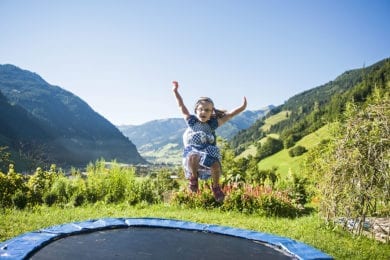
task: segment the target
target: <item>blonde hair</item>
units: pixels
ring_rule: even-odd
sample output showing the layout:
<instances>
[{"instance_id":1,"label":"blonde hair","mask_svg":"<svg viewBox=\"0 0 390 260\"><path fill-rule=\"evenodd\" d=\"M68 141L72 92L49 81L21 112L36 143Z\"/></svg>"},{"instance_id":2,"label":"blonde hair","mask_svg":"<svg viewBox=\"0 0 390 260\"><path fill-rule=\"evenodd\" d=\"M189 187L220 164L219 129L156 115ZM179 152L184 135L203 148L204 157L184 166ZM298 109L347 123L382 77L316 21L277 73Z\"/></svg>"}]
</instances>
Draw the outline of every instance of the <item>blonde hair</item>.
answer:
<instances>
[{"instance_id":1,"label":"blonde hair","mask_svg":"<svg viewBox=\"0 0 390 260\"><path fill-rule=\"evenodd\" d=\"M219 118L223 118L226 114L226 112L228 111L215 108L214 103L211 98L207 97L200 97L195 104L194 111L196 114L196 111L200 103L201 104L203 102L207 102L212 104L213 108L213 109L212 117Z\"/></svg>"}]
</instances>

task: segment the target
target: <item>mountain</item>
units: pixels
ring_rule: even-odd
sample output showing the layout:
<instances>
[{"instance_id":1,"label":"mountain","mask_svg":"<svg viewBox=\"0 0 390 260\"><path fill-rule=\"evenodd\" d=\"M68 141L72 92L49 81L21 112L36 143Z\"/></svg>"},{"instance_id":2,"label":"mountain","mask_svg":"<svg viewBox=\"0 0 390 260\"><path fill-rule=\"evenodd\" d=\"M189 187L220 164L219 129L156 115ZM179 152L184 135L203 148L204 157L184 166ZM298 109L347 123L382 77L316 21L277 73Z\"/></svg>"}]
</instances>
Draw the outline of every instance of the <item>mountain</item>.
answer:
<instances>
[{"instance_id":1,"label":"mountain","mask_svg":"<svg viewBox=\"0 0 390 260\"><path fill-rule=\"evenodd\" d=\"M183 147L182 136L186 128L186 124L184 118L168 118L170 119L154 120L138 126L130 125L124 125L118 126L118 129L126 136L134 142L142 156L151 162L162 163L180 163L181 159L181 155ZM260 110L252 111L245 111L226 123L221 127L217 129L217 135L229 140L231 138L240 131L249 127L257 120L263 116L275 106L270 105Z\"/></svg>"},{"instance_id":2,"label":"mountain","mask_svg":"<svg viewBox=\"0 0 390 260\"><path fill-rule=\"evenodd\" d=\"M134 144L106 119L97 113L85 102L78 97L60 87L51 85L42 79L38 74L7 64L8 65L0 65L0 120L1 124L0 135L0 146L8 146L12 152L17 151L20 161L28 161L33 168L36 164L55 163L62 167L71 166L85 166L88 162L103 158L107 160L116 160L126 163L146 163L137 150Z\"/></svg>"},{"instance_id":3,"label":"mountain","mask_svg":"<svg viewBox=\"0 0 390 260\"><path fill-rule=\"evenodd\" d=\"M297 141L314 132L328 123L342 118L346 103L354 101L357 104L363 104L373 92L375 88L382 89L388 88L390 77L390 58L386 58L367 67L349 70L341 74L333 80L322 85L297 94L290 98L283 104L271 110L267 116L257 121L250 127L240 132L231 139L230 144L234 147L237 154L241 152L265 136L272 133L278 135L283 142L285 148L293 147ZM281 113L286 116L285 120L281 120L264 130L262 127L268 118Z\"/></svg>"}]
</instances>

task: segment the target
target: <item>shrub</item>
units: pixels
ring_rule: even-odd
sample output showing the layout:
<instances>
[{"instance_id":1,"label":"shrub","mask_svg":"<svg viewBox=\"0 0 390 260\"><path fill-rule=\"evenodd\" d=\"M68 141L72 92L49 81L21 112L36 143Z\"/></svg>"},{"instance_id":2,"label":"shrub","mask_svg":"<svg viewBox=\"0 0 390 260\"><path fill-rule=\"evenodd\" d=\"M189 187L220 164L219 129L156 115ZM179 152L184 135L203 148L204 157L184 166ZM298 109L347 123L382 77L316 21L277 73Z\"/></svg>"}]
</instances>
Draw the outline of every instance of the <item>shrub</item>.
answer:
<instances>
[{"instance_id":1,"label":"shrub","mask_svg":"<svg viewBox=\"0 0 390 260\"><path fill-rule=\"evenodd\" d=\"M81 206L84 202L86 200L87 194L86 182L79 173L76 173L72 178L68 180L67 191L67 196L71 199L69 199L71 203L75 206Z\"/></svg>"},{"instance_id":2,"label":"shrub","mask_svg":"<svg viewBox=\"0 0 390 260\"><path fill-rule=\"evenodd\" d=\"M290 157L300 156L301 155L305 153L306 151L307 153L307 149L303 146L297 145L299 146L296 146L292 148L288 151Z\"/></svg>"},{"instance_id":3,"label":"shrub","mask_svg":"<svg viewBox=\"0 0 390 260\"><path fill-rule=\"evenodd\" d=\"M57 202L58 198L57 194L54 192L48 192L50 193L46 193L43 197L43 200L46 205L50 207L51 206L55 204Z\"/></svg>"},{"instance_id":4,"label":"shrub","mask_svg":"<svg viewBox=\"0 0 390 260\"><path fill-rule=\"evenodd\" d=\"M85 201L85 195L82 193L78 193L80 194L76 194L73 198L73 206L78 207L78 206L82 206Z\"/></svg>"},{"instance_id":5,"label":"shrub","mask_svg":"<svg viewBox=\"0 0 390 260\"><path fill-rule=\"evenodd\" d=\"M129 194L128 192L127 200L130 205L134 205L140 203L145 203L145 202L149 204L157 203L161 201L161 198L155 188L154 184L152 180L148 178L145 178L141 180L133 183L134 184L130 186Z\"/></svg>"},{"instance_id":6,"label":"shrub","mask_svg":"<svg viewBox=\"0 0 390 260\"><path fill-rule=\"evenodd\" d=\"M300 212L300 209L296 207L288 197L286 193L275 191L271 187L259 186L246 185L240 189L229 187L225 188L227 196L222 206L222 210L231 210L249 214L254 213L264 216L291 217L297 216Z\"/></svg>"},{"instance_id":7,"label":"shrub","mask_svg":"<svg viewBox=\"0 0 390 260\"><path fill-rule=\"evenodd\" d=\"M0 172L0 207L6 208L7 207L11 207L14 205L13 201L13 197L16 192L19 191L24 191L27 189L24 182L24 178L23 175L19 174L14 171L14 167L11 163L11 165L9 165L9 170L7 174L4 174Z\"/></svg>"},{"instance_id":8,"label":"shrub","mask_svg":"<svg viewBox=\"0 0 390 260\"><path fill-rule=\"evenodd\" d=\"M331 140L326 144L314 149L309 155L306 161L306 171L314 174L318 180L319 194L321 198L321 213L328 220L333 221L340 217L363 220L357 225L355 232L362 233L365 216L376 214L380 204L384 213L390 209L390 166L389 162L390 154L390 95L388 90L382 93L377 89L372 98L368 103L361 107L353 103L347 103L344 122L335 125Z\"/></svg>"},{"instance_id":9,"label":"shrub","mask_svg":"<svg viewBox=\"0 0 390 260\"><path fill-rule=\"evenodd\" d=\"M270 137L267 137L267 138L263 145L260 146L257 151L256 157L260 160L266 157L276 153L283 149L284 148L283 143L281 140Z\"/></svg>"},{"instance_id":10,"label":"shrub","mask_svg":"<svg viewBox=\"0 0 390 260\"><path fill-rule=\"evenodd\" d=\"M27 206L28 200L28 199L25 193L24 193L20 190L18 190L12 197L13 204L15 208L19 209L23 209Z\"/></svg>"},{"instance_id":11,"label":"shrub","mask_svg":"<svg viewBox=\"0 0 390 260\"><path fill-rule=\"evenodd\" d=\"M208 184L202 184L204 185L200 185L198 193L194 193L190 192L187 190L183 190L175 193L171 201L171 203L189 208L197 208L210 209L218 207L221 203L216 202L214 198L211 190Z\"/></svg>"},{"instance_id":12,"label":"shrub","mask_svg":"<svg viewBox=\"0 0 390 260\"><path fill-rule=\"evenodd\" d=\"M190 208L200 208L207 209L219 207L224 211L232 211L250 214L257 214L263 216L290 217L294 217L301 214L301 209L295 205L292 200L289 199L287 192L278 192L269 187L248 185L234 186L229 185L224 187L223 189L226 196L222 204L216 202L210 189L207 184L200 186L200 191L197 193L192 193L186 190L176 192L171 202L171 203Z\"/></svg>"},{"instance_id":13,"label":"shrub","mask_svg":"<svg viewBox=\"0 0 390 260\"><path fill-rule=\"evenodd\" d=\"M45 204L49 205L50 206L55 203L64 204L68 202L69 198L67 186L68 186L68 180L65 176L59 175L55 180L52 186L50 191L45 194L43 199Z\"/></svg>"},{"instance_id":14,"label":"shrub","mask_svg":"<svg viewBox=\"0 0 390 260\"><path fill-rule=\"evenodd\" d=\"M284 198L279 196L275 196L274 194L265 194L259 197L259 205L260 215L270 216L277 217L295 217L300 214L300 210L294 206L291 202Z\"/></svg>"},{"instance_id":15,"label":"shrub","mask_svg":"<svg viewBox=\"0 0 390 260\"><path fill-rule=\"evenodd\" d=\"M50 191L51 187L52 186L57 175L56 169L56 165L52 165L50 169L50 171L45 171L40 167L37 168L35 172L29 179L27 185L29 189L30 197L31 202L34 204L40 204L43 202L43 198L44 194Z\"/></svg>"}]
</instances>

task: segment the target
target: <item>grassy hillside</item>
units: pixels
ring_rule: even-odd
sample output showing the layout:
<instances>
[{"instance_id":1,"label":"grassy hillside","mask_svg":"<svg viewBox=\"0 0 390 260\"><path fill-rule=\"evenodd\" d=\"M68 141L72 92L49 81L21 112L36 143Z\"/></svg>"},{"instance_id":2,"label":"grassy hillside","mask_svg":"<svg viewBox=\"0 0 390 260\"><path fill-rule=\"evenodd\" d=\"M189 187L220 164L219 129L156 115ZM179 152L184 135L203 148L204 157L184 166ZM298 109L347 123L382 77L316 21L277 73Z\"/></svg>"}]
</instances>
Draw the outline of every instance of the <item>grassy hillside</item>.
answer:
<instances>
[{"instance_id":1,"label":"grassy hillside","mask_svg":"<svg viewBox=\"0 0 390 260\"><path fill-rule=\"evenodd\" d=\"M289 111L282 111L265 119L264 123L266 123L260 128L265 132L269 132L271 128L271 126L276 124L287 119L288 119L289 114L291 114L291 112Z\"/></svg>"},{"instance_id":2,"label":"grassy hillside","mask_svg":"<svg viewBox=\"0 0 390 260\"><path fill-rule=\"evenodd\" d=\"M250 146L239 155L238 154L237 159L242 158L244 158L250 156L255 156L257 151L256 145L252 144ZM272 134L269 134L265 137L258 141L259 142L262 144L266 141L267 137L271 137L277 139L280 137L278 136L280 135L271 133Z\"/></svg>"},{"instance_id":3,"label":"grassy hillside","mask_svg":"<svg viewBox=\"0 0 390 260\"><path fill-rule=\"evenodd\" d=\"M173 164L180 164L182 160L182 148L176 143L169 143L161 147L156 150L152 150L148 151L142 153L142 156L147 160L154 163Z\"/></svg>"},{"instance_id":4,"label":"grassy hillside","mask_svg":"<svg viewBox=\"0 0 390 260\"><path fill-rule=\"evenodd\" d=\"M270 169L276 167L279 174L283 175L287 174L290 168L294 172L298 172L300 164L305 155L298 156L294 157L289 156L288 152L290 148L289 149L285 149L260 161L258 165L260 169ZM304 147L309 150L319 144L323 140L329 138L329 125L326 125L314 132L304 137L297 142L295 146L299 145ZM274 125L288 118L289 111L282 111L278 113L269 117L264 121L265 123L262 127L263 131L268 131ZM252 144L236 158L241 158L250 156L255 156L257 151L255 146L256 145ZM279 138L279 134L270 133L265 137L258 141L264 143L267 137Z\"/></svg>"},{"instance_id":5,"label":"grassy hillside","mask_svg":"<svg viewBox=\"0 0 390 260\"><path fill-rule=\"evenodd\" d=\"M364 104L375 88L384 89L386 84L390 79L390 59L385 59L368 67L345 72L333 80L327 83L296 95L287 100L284 104L270 111L266 119L258 120L249 128L240 132L230 140L230 144L233 148L236 154L240 154L250 146L270 133L275 133L279 134L284 146L291 147L298 141L305 136L314 132L328 123L340 119L345 110L345 105L349 102L354 102L358 104Z\"/></svg>"},{"instance_id":6,"label":"grassy hillside","mask_svg":"<svg viewBox=\"0 0 390 260\"><path fill-rule=\"evenodd\" d=\"M297 172L299 170L299 166L303 159L305 154L300 156L292 157L288 155L288 149L284 149L279 152L260 161L258 165L260 169L269 169L274 167L278 167L277 172L282 175L287 174L290 168L293 172ZM319 144L323 140L329 138L329 125L325 125L313 133L306 136L297 142L296 146L299 145L304 147L309 150Z\"/></svg>"}]
</instances>

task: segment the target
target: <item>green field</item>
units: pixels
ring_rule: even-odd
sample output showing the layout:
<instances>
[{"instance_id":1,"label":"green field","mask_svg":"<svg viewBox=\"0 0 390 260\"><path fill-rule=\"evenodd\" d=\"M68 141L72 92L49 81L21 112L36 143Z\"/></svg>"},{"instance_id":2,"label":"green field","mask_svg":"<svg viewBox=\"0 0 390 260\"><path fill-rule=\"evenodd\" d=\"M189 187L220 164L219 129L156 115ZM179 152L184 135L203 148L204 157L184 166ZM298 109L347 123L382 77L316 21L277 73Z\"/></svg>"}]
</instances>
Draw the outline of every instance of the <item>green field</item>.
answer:
<instances>
[{"instance_id":1,"label":"green field","mask_svg":"<svg viewBox=\"0 0 390 260\"><path fill-rule=\"evenodd\" d=\"M148 160L152 158L153 159L149 161L153 161L155 163L161 163L176 164L180 164L182 159L182 151L181 149L177 149L178 144L169 143L158 150L156 151L152 151L141 153L142 156Z\"/></svg>"},{"instance_id":2,"label":"green field","mask_svg":"<svg viewBox=\"0 0 390 260\"><path fill-rule=\"evenodd\" d=\"M256 155L257 149L255 145L251 144L248 148L239 155L238 154L237 159L242 158L248 157L249 155L254 156ZM262 144L266 141L267 137L271 137L277 139L279 138L279 135L270 133L272 134L268 134L265 138L262 138L259 142Z\"/></svg>"},{"instance_id":3,"label":"green field","mask_svg":"<svg viewBox=\"0 0 390 260\"><path fill-rule=\"evenodd\" d=\"M290 170L296 172L299 170L300 164L305 155L294 157L290 157L288 153L288 149L285 149L279 152L260 161L258 165L260 169L271 169L277 166L277 172L283 176L287 174ZM308 150L309 150L319 144L323 140L329 138L329 125L325 125L313 133L306 136L297 142L296 145L304 146ZM287 118L286 113L288 113L287 111L283 111L265 120L265 125L262 127L264 131L268 130L273 125ZM236 158L248 157L249 155L256 156L256 147L252 144L243 152ZM267 137L280 138L277 134L270 133L264 138L259 141L263 143Z\"/></svg>"},{"instance_id":4,"label":"green field","mask_svg":"<svg viewBox=\"0 0 390 260\"><path fill-rule=\"evenodd\" d=\"M276 124L288 118L290 111L282 111L270 117L265 120L265 124L263 125L261 129L265 132L267 132L269 131L271 126Z\"/></svg>"},{"instance_id":5,"label":"green field","mask_svg":"<svg viewBox=\"0 0 390 260\"><path fill-rule=\"evenodd\" d=\"M260 161L258 165L260 169L270 169L277 166L277 172L283 176L288 173L290 169L294 172L298 171L303 158L304 158L305 154L300 156L294 157L289 156L287 148L281 151ZM329 125L325 125L313 133L306 136L296 143L296 145L304 146L308 150L309 150L317 145L323 140L329 138Z\"/></svg>"}]
</instances>

